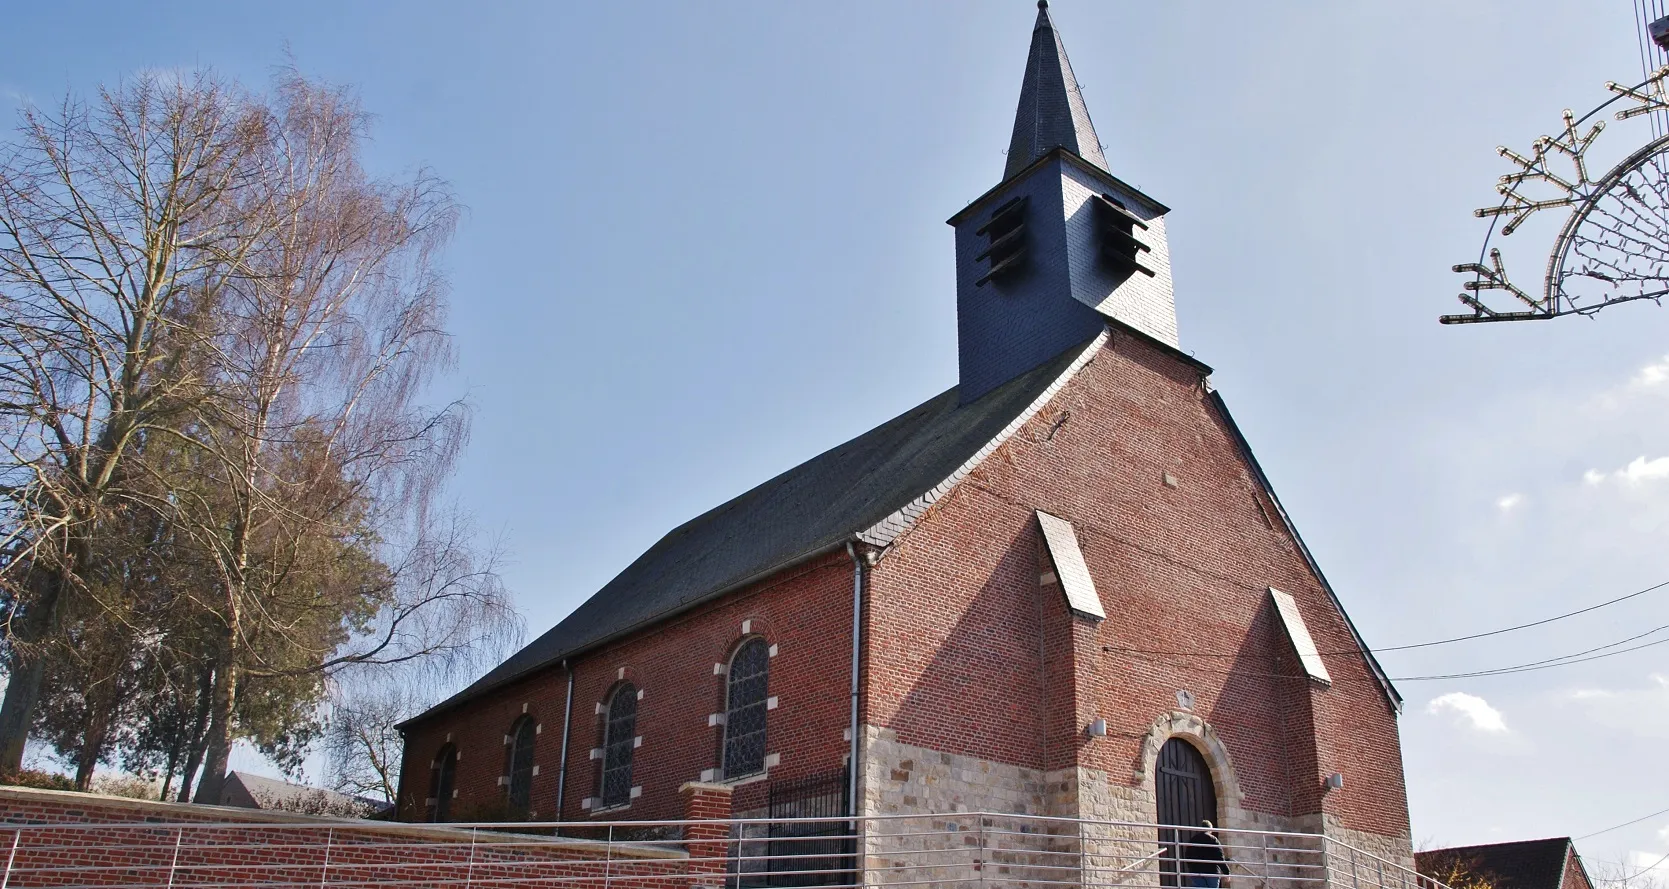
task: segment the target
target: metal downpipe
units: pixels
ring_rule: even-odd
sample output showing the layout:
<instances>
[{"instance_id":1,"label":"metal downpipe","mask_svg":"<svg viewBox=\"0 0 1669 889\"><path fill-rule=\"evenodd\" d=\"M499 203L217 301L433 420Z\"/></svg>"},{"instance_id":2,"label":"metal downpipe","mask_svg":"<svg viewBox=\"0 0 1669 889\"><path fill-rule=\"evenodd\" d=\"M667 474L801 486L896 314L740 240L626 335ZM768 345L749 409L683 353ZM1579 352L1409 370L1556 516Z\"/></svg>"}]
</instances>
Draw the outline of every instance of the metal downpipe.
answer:
<instances>
[{"instance_id":1,"label":"metal downpipe","mask_svg":"<svg viewBox=\"0 0 1669 889\"><path fill-rule=\"evenodd\" d=\"M853 563L852 630L850 693L850 749L848 761L848 786L849 814L855 819L859 811L858 786L859 753L860 747L859 712L862 602L864 577L863 558L858 551L854 541L847 541L846 546L847 552Z\"/></svg>"},{"instance_id":2,"label":"metal downpipe","mask_svg":"<svg viewBox=\"0 0 1669 889\"><path fill-rule=\"evenodd\" d=\"M566 776L568 765L569 740L574 684L574 672L565 657L562 664L567 674L567 685L559 766L557 802L555 816L557 822L562 822L565 797ZM557 828L554 833L559 836L561 828Z\"/></svg>"}]
</instances>

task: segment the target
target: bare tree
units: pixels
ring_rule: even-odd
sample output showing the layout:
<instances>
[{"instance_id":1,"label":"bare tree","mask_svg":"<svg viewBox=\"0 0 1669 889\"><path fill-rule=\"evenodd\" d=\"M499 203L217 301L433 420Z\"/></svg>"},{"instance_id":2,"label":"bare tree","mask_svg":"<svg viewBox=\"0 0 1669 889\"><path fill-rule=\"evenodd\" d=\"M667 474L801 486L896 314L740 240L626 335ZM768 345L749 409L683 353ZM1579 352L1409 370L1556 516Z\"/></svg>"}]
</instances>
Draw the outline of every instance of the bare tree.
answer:
<instances>
[{"instance_id":1,"label":"bare tree","mask_svg":"<svg viewBox=\"0 0 1669 889\"><path fill-rule=\"evenodd\" d=\"M134 735L172 773L183 754L187 782L201 760L198 800L218 800L233 739L244 736L281 762L300 762L330 675L353 664L414 664L445 673L482 641L519 634L519 624L490 561L481 562L466 527L431 508L468 429L462 403L426 406L419 399L452 355L444 326L446 287L432 260L455 226L457 209L443 184L424 172L400 181L373 179L359 164L367 119L352 96L287 71L269 94L253 95L206 76L145 76L102 94L92 108L68 101L56 115L27 110L19 140L0 154L0 612L10 682L0 712L0 771L18 767L53 644L96 611L157 652L168 726ZM110 542L132 531L123 511L149 511L168 525L170 568L195 582L167 585L171 624L142 628L127 625L134 586L108 583Z\"/></svg>"},{"instance_id":2,"label":"bare tree","mask_svg":"<svg viewBox=\"0 0 1669 889\"><path fill-rule=\"evenodd\" d=\"M292 72L280 78L261 149L248 154L247 178L260 184L241 197L236 213L257 220L215 307L203 356L205 391L197 421L176 432L187 447L184 471L201 485L166 484L181 528L197 542L216 580L200 604L216 626L207 746L197 800L218 800L232 741L241 683L322 676L349 664L447 661L516 622L496 573L472 566L462 526L434 522L430 507L464 437L468 417L458 402L429 408L418 401L428 382L452 357L443 328L446 287L431 258L452 231L457 211L442 183L422 173L404 183L373 180L358 165L366 118L350 94L308 82Z\"/></svg>"},{"instance_id":3,"label":"bare tree","mask_svg":"<svg viewBox=\"0 0 1669 889\"><path fill-rule=\"evenodd\" d=\"M151 430L190 402L200 380L177 359L176 339L200 306L210 303L249 245L231 208L248 185L241 174L268 121L237 92L204 74L190 79L148 74L101 95L93 107L67 100L54 114L25 109L17 140L0 152L0 492L5 512L0 525L0 597L4 597L9 682L0 712L0 771L19 768L46 664L41 650L51 643L64 605L86 594L89 565L106 516L126 495L129 460Z\"/></svg>"},{"instance_id":4,"label":"bare tree","mask_svg":"<svg viewBox=\"0 0 1669 889\"><path fill-rule=\"evenodd\" d=\"M506 622L497 633L482 634L475 645L444 662L420 661L391 664L357 664L332 676L330 712L323 736L330 786L339 792L396 802L405 738L396 726L422 713L455 690L457 677L472 677L504 659L523 644L521 625ZM450 536L427 547L421 559L421 584L432 589L485 572L496 577L497 550L482 553L462 544L470 539L465 521L454 512L444 527L455 529ZM447 631L423 630L423 636L445 635Z\"/></svg>"},{"instance_id":5,"label":"bare tree","mask_svg":"<svg viewBox=\"0 0 1669 889\"><path fill-rule=\"evenodd\" d=\"M1599 860L1593 862L1592 874L1593 882L1597 884L1597 889L1663 889L1669 882L1665 880L1662 865L1669 860L1668 854L1654 864L1643 866L1632 865L1625 862L1618 862Z\"/></svg>"},{"instance_id":6,"label":"bare tree","mask_svg":"<svg viewBox=\"0 0 1669 889\"><path fill-rule=\"evenodd\" d=\"M378 798L393 803L397 792L404 738L394 726L421 712L426 703L422 694L409 685L395 681L358 682L332 705L324 737L324 748L329 764L328 780L332 788L342 793Z\"/></svg>"}]
</instances>

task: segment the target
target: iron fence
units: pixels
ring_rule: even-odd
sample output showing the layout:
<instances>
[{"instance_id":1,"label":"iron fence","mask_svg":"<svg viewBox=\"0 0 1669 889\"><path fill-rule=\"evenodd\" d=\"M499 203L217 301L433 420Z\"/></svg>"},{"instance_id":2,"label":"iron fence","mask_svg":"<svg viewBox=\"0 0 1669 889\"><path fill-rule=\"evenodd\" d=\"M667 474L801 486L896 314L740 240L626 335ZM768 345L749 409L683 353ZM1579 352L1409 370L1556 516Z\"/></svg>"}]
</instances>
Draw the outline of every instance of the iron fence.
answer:
<instances>
[{"instance_id":1,"label":"iron fence","mask_svg":"<svg viewBox=\"0 0 1669 889\"><path fill-rule=\"evenodd\" d=\"M1219 828L1212 840L1190 836L1162 844L1160 825L976 813L833 819L818 812L813 817L700 821L407 825L367 822L0 825L1 889L92 887L318 887L516 889L541 886L610 889L754 888L772 886L870 887L1158 889L1175 885L1227 889L1449 889L1398 862L1318 834ZM583 826L596 840L559 835Z\"/></svg>"}]
</instances>

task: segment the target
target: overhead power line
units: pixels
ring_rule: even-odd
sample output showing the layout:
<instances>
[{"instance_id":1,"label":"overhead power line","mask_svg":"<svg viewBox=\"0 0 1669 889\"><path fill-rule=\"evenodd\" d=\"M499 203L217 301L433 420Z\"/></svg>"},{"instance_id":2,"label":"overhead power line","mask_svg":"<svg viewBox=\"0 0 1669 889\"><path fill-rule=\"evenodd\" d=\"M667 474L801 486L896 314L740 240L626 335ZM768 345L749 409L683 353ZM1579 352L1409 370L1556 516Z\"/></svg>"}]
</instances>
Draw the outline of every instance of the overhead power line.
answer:
<instances>
[{"instance_id":1,"label":"overhead power line","mask_svg":"<svg viewBox=\"0 0 1669 889\"><path fill-rule=\"evenodd\" d=\"M1535 671L1560 667L1602 659L1659 645L1669 642L1669 638L1618 650L1582 658L1581 653L1508 667L1458 673L1417 676L1393 677L1393 681L1428 681L1483 677ZM1589 650L1596 651L1622 644L1621 641Z\"/></svg>"},{"instance_id":2,"label":"overhead power line","mask_svg":"<svg viewBox=\"0 0 1669 889\"><path fill-rule=\"evenodd\" d=\"M1536 621L1479 633L1421 643L1373 649L1377 652L1389 652L1437 646L1509 633L1544 625L1584 614L1648 594L1669 585L1669 579L1645 589L1577 610Z\"/></svg>"},{"instance_id":3,"label":"overhead power line","mask_svg":"<svg viewBox=\"0 0 1669 889\"><path fill-rule=\"evenodd\" d=\"M1395 682L1437 681L1505 675L1562 667L1615 656L1669 643L1669 637L1624 648L1619 647L1669 630L1668 624L1641 633L1581 651L1508 666L1443 674L1391 677ZM1668 580L1644 589L1555 616L1494 630L1420 643L1367 650L1371 653L1398 651L1429 647L1494 636L1540 626L1574 617L1645 595L1669 586ZM1103 652L1182 658L1240 658L1243 652L1192 651L1103 646ZM1352 655L1358 653L1357 649L1321 653L1335 655ZM1269 673L1260 675L1283 676L1287 674Z\"/></svg>"},{"instance_id":4,"label":"overhead power line","mask_svg":"<svg viewBox=\"0 0 1669 889\"><path fill-rule=\"evenodd\" d=\"M1669 579L1644 589L1572 611L1526 623L1465 635L1423 642L1394 646L1369 648L1374 654L1427 648L1500 635L1546 625L1585 614L1651 593L1669 586ZM1149 650L1122 647L1107 649L1135 653L1173 655L1195 657L1233 658L1241 656L1239 652L1187 651L1173 650ZM1354 648L1343 650L1317 652L1323 655L1343 655L1356 654L1358 650ZM1653 631L1610 644L1619 645L1658 631ZM1589 652L1580 652L1565 657L1576 657Z\"/></svg>"},{"instance_id":5,"label":"overhead power line","mask_svg":"<svg viewBox=\"0 0 1669 889\"><path fill-rule=\"evenodd\" d=\"M1573 839L1578 840L1583 840L1607 833L1667 814L1669 814L1669 807L1661 810L1594 832Z\"/></svg>"},{"instance_id":6,"label":"overhead power line","mask_svg":"<svg viewBox=\"0 0 1669 889\"><path fill-rule=\"evenodd\" d=\"M1646 874L1654 870L1666 861L1669 861L1669 853L1665 853L1663 856L1651 864L1639 869L1632 874L1621 877L1610 879L1599 878L1598 882L1607 883L1623 883Z\"/></svg>"},{"instance_id":7,"label":"overhead power line","mask_svg":"<svg viewBox=\"0 0 1669 889\"><path fill-rule=\"evenodd\" d=\"M1607 658L1667 643L1667 638L1600 654L1593 654L1669 628L1661 627L1648 633L1578 652L1538 661L1504 667L1456 673L1413 676L1391 676L1391 680L1397 682L1435 681L1496 676L1555 668ZM1256 675L1277 678L1305 679L1308 675L1300 672L1278 672L1252 671L1244 669L1227 670L1202 668L1173 662L1171 666L1217 675ZM1136 649L1105 646L1102 651L1140 656L1201 657L1201 653L1173 651ZM1342 680L1336 676L1335 682Z\"/></svg>"}]
</instances>

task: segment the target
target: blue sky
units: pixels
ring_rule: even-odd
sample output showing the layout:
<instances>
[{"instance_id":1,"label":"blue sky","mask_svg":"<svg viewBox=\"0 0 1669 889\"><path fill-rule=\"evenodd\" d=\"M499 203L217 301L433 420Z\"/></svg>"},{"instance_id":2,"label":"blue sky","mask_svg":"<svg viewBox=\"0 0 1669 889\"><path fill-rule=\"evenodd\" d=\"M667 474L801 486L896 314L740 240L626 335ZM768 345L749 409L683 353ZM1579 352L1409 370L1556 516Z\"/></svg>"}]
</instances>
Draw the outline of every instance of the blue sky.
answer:
<instances>
[{"instance_id":1,"label":"blue sky","mask_svg":"<svg viewBox=\"0 0 1669 889\"><path fill-rule=\"evenodd\" d=\"M50 102L144 68L206 66L259 85L290 51L306 74L354 86L377 117L369 160L384 173L426 166L452 182L469 213L448 256L460 366L436 395L468 394L477 417L454 491L515 553L507 576L535 633L554 623L672 526L952 385L956 372L950 215L999 179L1034 11L1030 2L466 4L10 3L0 102ZM1628 1L1214 4L1059 1L1053 9L1114 172L1174 208L1168 220L1183 347L1206 362L1286 503L1370 644L1393 645L1531 620L1669 580L1669 461L1669 340L1669 314L1646 303L1544 324L1439 328L1459 286L1448 266L1475 258L1483 230L1470 215L1505 169L1493 146L1523 146L1557 124L1560 109L1598 104L1606 81L1639 79ZM1406 682L1402 722L1416 841L1443 844L1587 833L1669 805L1669 664L1661 647L1566 669L1456 682ZM1668 592L1549 627L1471 644L1384 656L1398 677L1498 666L1589 648L1669 621ZM1669 815L1582 842L1591 861L1669 853ZM1541 265L1529 229L1511 247L1527 270ZM1606 138L1633 148L1641 132L1615 123Z\"/></svg>"}]
</instances>

